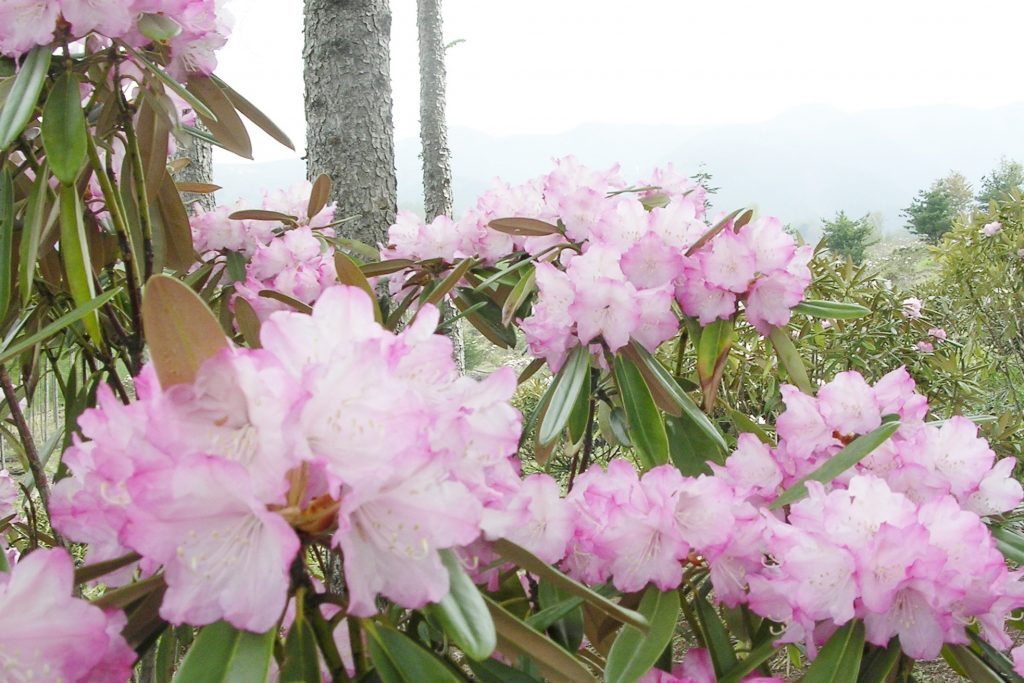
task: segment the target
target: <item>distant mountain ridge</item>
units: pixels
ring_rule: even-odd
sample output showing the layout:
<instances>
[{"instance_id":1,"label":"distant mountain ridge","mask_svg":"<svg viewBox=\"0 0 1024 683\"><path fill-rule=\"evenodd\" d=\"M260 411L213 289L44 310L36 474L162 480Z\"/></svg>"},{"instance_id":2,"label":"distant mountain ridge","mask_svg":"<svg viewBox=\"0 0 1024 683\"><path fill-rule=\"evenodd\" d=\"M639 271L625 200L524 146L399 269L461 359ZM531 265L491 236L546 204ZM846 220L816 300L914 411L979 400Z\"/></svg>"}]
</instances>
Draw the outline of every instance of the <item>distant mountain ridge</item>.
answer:
<instances>
[{"instance_id":1,"label":"distant mountain ridge","mask_svg":"<svg viewBox=\"0 0 1024 683\"><path fill-rule=\"evenodd\" d=\"M899 213L920 189L955 169L975 183L1005 156L1024 161L1024 102L988 109L943 105L848 113L826 106L802 106L763 122L714 126L629 125L589 123L559 134L494 136L462 127L450 130L456 212L468 207L498 177L514 183L548 171L551 159L571 154L592 167L606 167L617 162L628 180L637 179L652 167L670 162L686 173L708 170L720 191L712 200L720 210L752 205L802 230L808 238L818 234L820 221L841 209L854 216L876 211L883 216L883 232L898 232L903 223ZM288 185L305 174L301 160L290 161L248 164L217 164L217 182L225 187L217 196L222 201L238 196L258 202L260 188ZM419 143L416 139L398 140L396 155L400 206L415 209L421 205Z\"/></svg>"}]
</instances>

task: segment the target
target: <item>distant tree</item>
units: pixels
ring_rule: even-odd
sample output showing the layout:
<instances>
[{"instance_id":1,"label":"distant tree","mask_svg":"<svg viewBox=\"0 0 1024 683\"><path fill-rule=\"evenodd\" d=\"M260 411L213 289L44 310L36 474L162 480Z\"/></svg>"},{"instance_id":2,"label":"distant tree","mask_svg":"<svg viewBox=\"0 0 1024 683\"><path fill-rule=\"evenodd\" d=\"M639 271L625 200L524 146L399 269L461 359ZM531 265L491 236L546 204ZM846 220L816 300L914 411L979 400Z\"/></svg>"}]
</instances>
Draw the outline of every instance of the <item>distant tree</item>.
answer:
<instances>
[{"instance_id":1,"label":"distant tree","mask_svg":"<svg viewBox=\"0 0 1024 683\"><path fill-rule=\"evenodd\" d=\"M983 210L987 210L991 201L1005 201L1012 191L1021 192L1024 187L1024 165L1016 161L1007 159L1003 157L1000 161L999 166L981 179L981 185L976 200L979 207Z\"/></svg>"},{"instance_id":2,"label":"distant tree","mask_svg":"<svg viewBox=\"0 0 1024 683\"><path fill-rule=\"evenodd\" d=\"M925 238L929 243L936 244L946 232L952 228L954 218L958 215L954 207L955 198L951 198L941 179L934 182L929 189L920 191L909 206L900 213L907 218L906 227L912 232Z\"/></svg>"},{"instance_id":3,"label":"distant tree","mask_svg":"<svg viewBox=\"0 0 1024 683\"><path fill-rule=\"evenodd\" d=\"M853 219L847 216L844 211L838 211L832 221L823 220L823 231L826 247L834 253L850 259L857 265L864 260L867 248L876 242L870 241L875 232L875 226L869 214L857 219Z\"/></svg>"},{"instance_id":4,"label":"distant tree","mask_svg":"<svg viewBox=\"0 0 1024 683\"><path fill-rule=\"evenodd\" d=\"M965 176L958 172L952 171L949 175L938 181L941 187L948 197L950 206L954 213L958 216L967 213L971 207L974 200L973 189L970 183Z\"/></svg>"}]
</instances>

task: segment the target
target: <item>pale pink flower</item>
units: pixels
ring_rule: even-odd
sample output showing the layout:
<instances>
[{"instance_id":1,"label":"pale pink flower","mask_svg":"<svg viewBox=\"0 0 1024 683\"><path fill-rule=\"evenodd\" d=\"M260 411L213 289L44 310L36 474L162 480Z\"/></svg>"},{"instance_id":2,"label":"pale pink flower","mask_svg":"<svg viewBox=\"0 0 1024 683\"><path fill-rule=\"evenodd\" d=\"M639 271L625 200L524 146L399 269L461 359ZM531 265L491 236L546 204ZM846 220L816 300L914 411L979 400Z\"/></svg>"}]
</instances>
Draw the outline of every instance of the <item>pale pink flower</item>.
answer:
<instances>
[{"instance_id":1,"label":"pale pink flower","mask_svg":"<svg viewBox=\"0 0 1024 683\"><path fill-rule=\"evenodd\" d=\"M109 615L85 601L72 597L74 564L64 549L38 549L24 556L9 574L0 573L0 676L9 681L45 681L60 680L72 683L120 683L130 678L135 655L118 632L125 622L122 614L114 611Z\"/></svg>"},{"instance_id":2,"label":"pale pink flower","mask_svg":"<svg viewBox=\"0 0 1024 683\"><path fill-rule=\"evenodd\" d=\"M1008 457L1000 460L994 466L984 477L978 485L977 490L970 494L963 504L964 508L982 516L995 515L1015 509L1024 498L1024 492L1020 483L1011 475L1016 463L1016 459Z\"/></svg>"},{"instance_id":3,"label":"pale pink flower","mask_svg":"<svg viewBox=\"0 0 1024 683\"><path fill-rule=\"evenodd\" d=\"M53 34L60 11L60 4L52 0L4 0L0 6L0 52L9 56L17 57L36 46L50 43L53 39Z\"/></svg>"},{"instance_id":4,"label":"pale pink flower","mask_svg":"<svg viewBox=\"0 0 1024 683\"><path fill-rule=\"evenodd\" d=\"M785 441L787 452L798 458L806 458L819 449L829 447L838 444L838 440L833 436L833 428L827 424L818 408L818 403L814 398L803 393L793 385L783 385L780 390L786 409L779 417L776 422L780 443Z\"/></svg>"},{"instance_id":5,"label":"pale pink flower","mask_svg":"<svg viewBox=\"0 0 1024 683\"><path fill-rule=\"evenodd\" d=\"M1001 232L1004 226L998 221L993 221L983 226L981 232L984 237L992 237Z\"/></svg>"},{"instance_id":6,"label":"pale pink flower","mask_svg":"<svg viewBox=\"0 0 1024 683\"><path fill-rule=\"evenodd\" d=\"M112 38L123 37L132 27L138 11L130 3L123 0L59 0L61 14L71 25L73 36L80 37L94 31Z\"/></svg>"},{"instance_id":7,"label":"pale pink flower","mask_svg":"<svg viewBox=\"0 0 1024 683\"><path fill-rule=\"evenodd\" d=\"M902 302L903 308L903 313L904 317L912 319L921 318L922 301L918 298L914 297L909 297Z\"/></svg>"},{"instance_id":8,"label":"pale pink flower","mask_svg":"<svg viewBox=\"0 0 1024 683\"><path fill-rule=\"evenodd\" d=\"M632 337L652 353L664 342L678 334L680 324L679 320L672 307L673 291L669 285L658 288L638 291L636 297L636 304L639 314L639 318L635 327L632 332Z\"/></svg>"},{"instance_id":9,"label":"pale pink flower","mask_svg":"<svg viewBox=\"0 0 1024 683\"><path fill-rule=\"evenodd\" d=\"M838 433L845 435L853 435L864 434L873 430L881 425L881 410L873 390L858 372L853 371L841 372L830 382L821 387L818 392L818 410L829 426Z\"/></svg>"},{"instance_id":10,"label":"pale pink flower","mask_svg":"<svg viewBox=\"0 0 1024 683\"><path fill-rule=\"evenodd\" d=\"M916 345L916 349L921 353L932 353L934 350L934 346L930 342L924 341L919 341Z\"/></svg>"},{"instance_id":11,"label":"pale pink flower","mask_svg":"<svg viewBox=\"0 0 1024 683\"><path fill-rule=\"evenodd\" d=\"M536 474L524 479L518 491L502 503L498 509L485 509L483 529L489 539L505 538L525 548L547 563L554 564L562 560L575 527L575 509L561 497L557 482L548 475Z\"/></svg>"},{"instance_id":12,"label":"pale pink flower","mask_svg":"<svg viewBox=\"0 0 1024 683\"><path fill-rule=\"evenodd\" d=\"M632 284L639 289L655 288L674 282L681 274L684 262L682 253L667 246L661 237L653 232L649 232L622 254L620 263L622 271Z\"/></svg>"},{"instance_id":13,"label":"pale pink flower","mask_svg":"<svg viewBox=\"0 0 1024 683\"><path fill-rule=\"evenodd\" d=\"M757 255L744 239L729 229L725 229L712 241L710 250L706 249L702 250L699 257L705 279L712 285L737 293L748 291L757 271Z\"/></svg>"},{"instance_id":14,"label":"pale pink flower","mask_svg":"<svg viewBox=\"0 0 1024 683\"><path fill-rule=\"evenodd\" d=\"M947 337L946 331L941 328L937 328L933 327L928 330L928 334L939 341L945 341Z\"/></svg>"}]
</instances>

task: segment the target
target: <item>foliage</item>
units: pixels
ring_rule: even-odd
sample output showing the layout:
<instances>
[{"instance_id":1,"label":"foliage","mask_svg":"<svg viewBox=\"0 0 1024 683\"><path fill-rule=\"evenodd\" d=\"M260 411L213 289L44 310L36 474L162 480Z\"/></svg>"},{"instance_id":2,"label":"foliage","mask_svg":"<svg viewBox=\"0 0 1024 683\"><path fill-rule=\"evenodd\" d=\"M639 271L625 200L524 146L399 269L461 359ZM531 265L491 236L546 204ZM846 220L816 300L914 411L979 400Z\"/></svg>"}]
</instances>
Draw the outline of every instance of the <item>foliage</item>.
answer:
<instances>
[{"instance_id":1,"label":"foliage","mask_svg":"<svg viewBox=\"0 0 1024 683\"><path fill-rule=\"evenodd\" d=\"M912 232L921 236L930 243L935 243L947 232L952 228L952 224L956 214L955 203L940 180L935 182L929 189L919 191L909 206L901 212L907 220L906 227Z\"/></svg>"},{"instance_id":2,"label":"foliage","mask_svg":"<svg viewBox=\"0 0 1024 683\"><path fill-rule=\"evenodd\" d=\"M839 211L831 221L823 221L823 234L826 247L839 256L850 259L855 265L863 262L867 249L876 242L870 241L875 232L870 215L866 215L858 219L848 218L844 211Z\"/></svg>"},{"instance_id":3,"label":"foliage","mask_svg":"<svg viewBox=\"0 0 1024 683\"><path fill-rule=\"evenodd\" d=\"M988 209L991 202L1003 202L1013 193L1019 194L1024 188L1024 165L1014 160L1009 160L1004 157L1000 161L999 166L991 171L988 175L983 177L976 198L978 208L983 211Z\"/></svg>"}]
</instances>

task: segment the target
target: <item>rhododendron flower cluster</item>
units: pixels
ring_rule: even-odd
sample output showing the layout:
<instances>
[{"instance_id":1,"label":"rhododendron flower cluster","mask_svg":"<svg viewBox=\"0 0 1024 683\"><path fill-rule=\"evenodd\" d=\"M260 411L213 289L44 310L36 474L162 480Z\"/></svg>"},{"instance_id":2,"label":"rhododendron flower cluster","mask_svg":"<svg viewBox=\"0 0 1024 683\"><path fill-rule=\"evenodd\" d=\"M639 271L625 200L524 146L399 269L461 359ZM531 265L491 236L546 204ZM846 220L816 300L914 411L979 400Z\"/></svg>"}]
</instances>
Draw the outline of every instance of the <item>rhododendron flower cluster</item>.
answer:
<instances>
[{"instance_id":1,"label":"rhododendron flower cluster","mask_svg":"<svg viewBox=\"0 0 1024 683\"><path fill-rule=\"evenodd\" d=\"M598 173L569 158L559 160L551 173L518 186L502 185L485 194L458 222L442 217L426 225L410 214L402 214L390 231L386 258L455 260L475 256L489 263L518 250L536 257L537 298L532 314L520 323L532 351L557 370L571 348L602 341L613 353L634 338L651 351L679 331L679 321L673 310L674 302L703 325L733 316L742 300L747 320L764 334L788 321L810 281L811 247L798 247L776 218L761 218L743 226L727 216L716 233L705 217L705 192L700 186L671 168L655 170L650 178L629 189L614 168ZM552 234L527 237L506 235L488 227L494 219L525 216L559 226ZM393 291L400 291L405 282L400 276L392 281Z\"/></svg>"},{"instance_id":2,"label":"rhododendron flower cluster","mask_svg":"<svg viewBox=\"0 0 1024 683\"><path fill-rule=\"evenodd\" d=\"M194 245L205 261L217 260L233 251L246 259L245 278L235 283L235 293L250 304L260 319L264 320L274 311L291 309L286 303L260 295L263 290L272 290L308 305L313 304L325 289L338 282L334 259L334 248L325 240L335 235L332 225L335 214L335 205L330 203L311 218L307 218L307 199L312 186L305 181L286 190L265 193L262 210L293 216L294 220L289 224L265 220L231 220L230 215L240 207L219 206L211 211L198 211L190 220Z\"/></svg>"},{"instance_id":3,"label":"rhododendron flower cluster","mask_svg":"<svg viewBox=\"0 0 1024 683\"><path fill-rule=\"evenodd\" d=\"M5 0L0 6L0 54L17 57L35 47L52 43L58 28L66 29L71 40L81 39L93 32L109 39L118 39L139 48L153 42L154 35L169 46L171 57L169 69L176 78L184 79L190 73L210 74L216 66L215 52L224 45L231 26L231 16L223 7L223 0Z\"/></svg>"},{"instance_id":4,"label":"rhododendron flower cluster","mask_svg":"<svg viewBox=\"0 0 1024 683\"><path fill-rule=\"evenodd\" d=\"M74 566L71 558L64 549L39 549L25 555L9 573L0 571L0 677L10 681L66 681L70 683L121 683L131 677L135 654L119 633L125 624L124 614L119 611L105 612L83 600L72 597Z\"/></svg>"},{"instance_id":5,"label":"rhododendron flower cluster","mask_svg":"<svg viewBox=\"0 0 1024 683\"><path fill-rule=\"evenodd\" d=\"M339 286L326 291L309 314L276 312L262 325L261 350L227 348L203 363L193 383L162 387L149 369L138 380L138 400L126 407L101 388L98 408L84 413L80 422L84 436L64 456L73 475L53 488L53 525L74 540L90 543L90 560L106 559L133 550L142 556L140 572L162 571L168 588L159 613L171 623L207 624L223 618L240 628L261 632L271 628L284 612L290 569L300 550L299 532L333 531L330 542L342 551L350 614L364 616L376 613L375 597L382 595L405 607L417 608L446 596L449 578L438 551L473 543L480 536L484 508L521 484L512 456L517 448L521 417L507 402L516 387L512 370L502 370L481 381L458 377L448 338L434 334L439 313L429 306L398 336L375 323L371 302L362 290Z\"/></svg>"},{"instance_id":6,"label":"rhododendron flower cluster","mask_svg":"<svg viewBox=\"0 0 1024 683\"><path fill-rule=\"evenodd\" d=\"M693 648L688 650L682 663L678 664L669 672L658 669L653 669L642 677L637 683L715 683L717 679L714 672L710 652L703 648ZM740 680L744 683L782 683L782 679L775 677L767 677L751 674Z\"/></svg>"}]
</instances>

